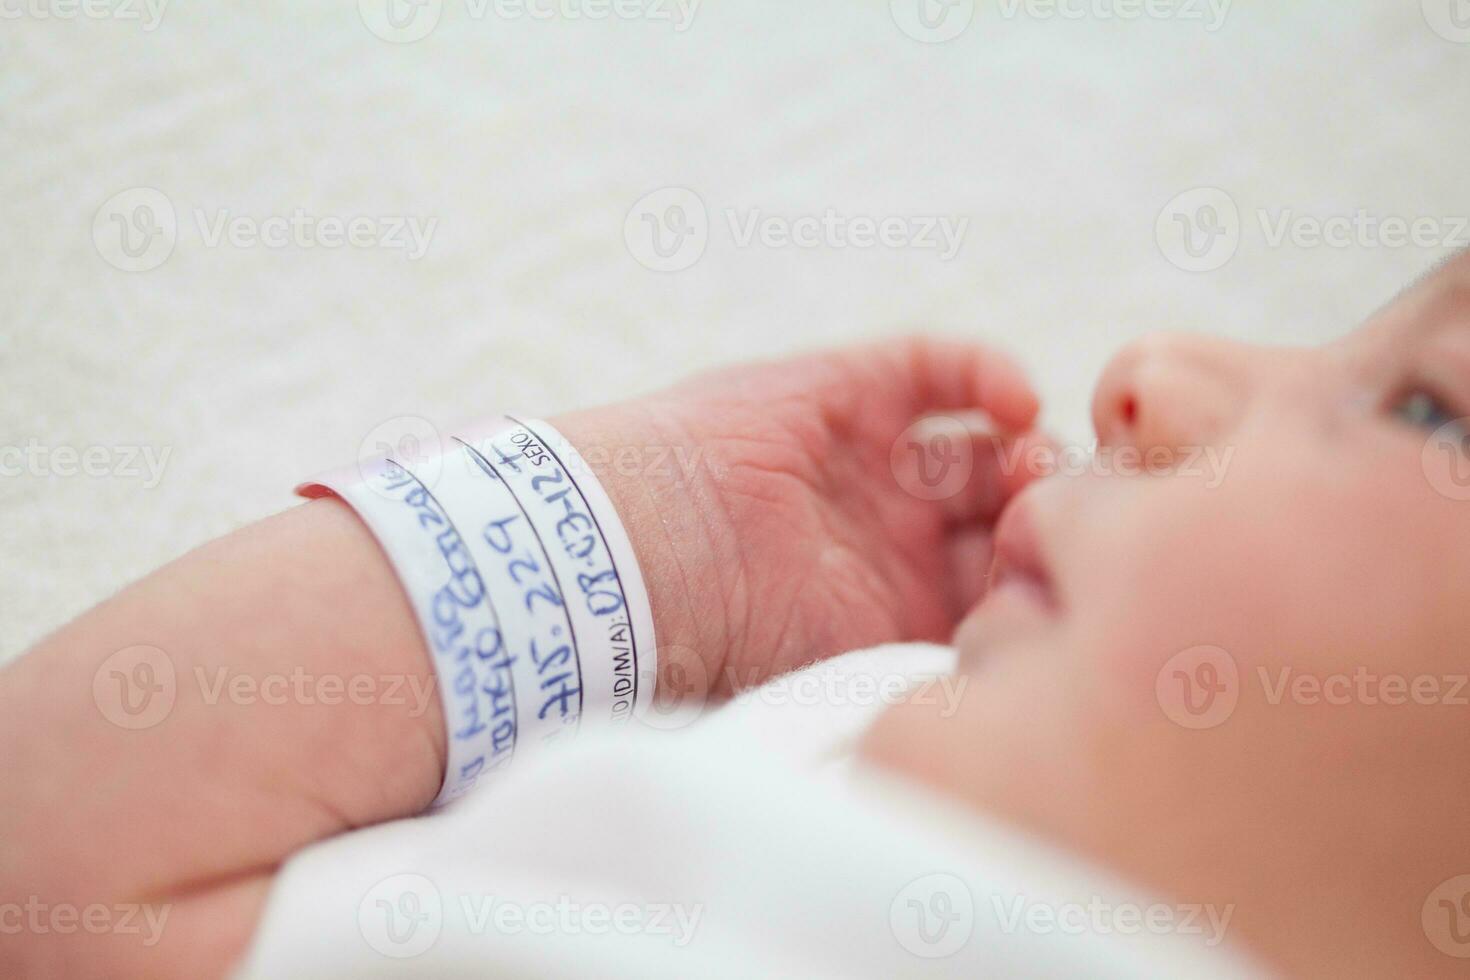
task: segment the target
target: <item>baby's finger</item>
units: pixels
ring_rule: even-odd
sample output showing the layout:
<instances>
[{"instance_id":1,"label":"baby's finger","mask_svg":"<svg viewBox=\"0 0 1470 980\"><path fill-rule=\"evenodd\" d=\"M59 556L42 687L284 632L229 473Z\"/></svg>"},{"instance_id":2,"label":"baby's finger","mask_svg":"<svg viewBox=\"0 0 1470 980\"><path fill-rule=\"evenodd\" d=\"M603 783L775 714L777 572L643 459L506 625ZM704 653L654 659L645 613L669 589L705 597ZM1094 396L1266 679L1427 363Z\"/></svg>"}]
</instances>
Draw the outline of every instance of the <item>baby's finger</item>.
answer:
<instances>
[{"instance_id":1,"label":"baby's finger","mask_svg":"<svg viewBox=\"0 0 1470 980\"><path fill-rule=\"evenodd\" d=\"M945 411L982 410L1004 430L1021 431L1031 426L1039 410L1039 400L1022 369L1009 355L982 344L923 336L913 336L877 344L875 352L901 374L911 394L912 410L915 416Z\"/></svg>"},{"instance_id":2,"label":"baby's finger","mask_svg":"<svg viewBox=\"0 0 1470 980\"><path fill-rule=\"evenodd\" d=\"M951 619L954 623L960 622L985 593L993 559L993 540L990 530L976 524L955 529L946 542L947 575L949 608Z\"/></svg>"},{"instance_id":3,"label":"baby's finger","mask_svg":"<svg viewBox=\"0 0 1470 980\"><path fill-rule=\"evenodd\" d=\"M1033 431L1015 435L986 430L972 432L969 441L971 459L969 476L952 495L942 500L946 518L950 524L992 524L1009 501L1032 481L1044 475L1045 451L1055 449L1055 442L1043 432Z\"/></svg>"}]
</instances>

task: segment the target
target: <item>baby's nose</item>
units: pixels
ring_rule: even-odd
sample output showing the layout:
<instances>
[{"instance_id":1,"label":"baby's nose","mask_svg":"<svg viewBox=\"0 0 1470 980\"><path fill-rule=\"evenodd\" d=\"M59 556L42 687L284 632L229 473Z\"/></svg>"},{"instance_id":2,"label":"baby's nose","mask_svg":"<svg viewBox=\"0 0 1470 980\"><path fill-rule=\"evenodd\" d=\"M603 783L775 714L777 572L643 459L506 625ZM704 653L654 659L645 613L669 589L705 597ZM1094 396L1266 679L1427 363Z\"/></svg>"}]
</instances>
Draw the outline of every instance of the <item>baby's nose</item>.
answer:
<instances>
[{"instance_id":1,"label":"baby's nose","mask_svg":"<svg viewBox=\"0 0 1470 980\"><path fill-rule=\"evenodd\" d=\"M1210 445L1227 430L1247 398L1251 383L1248 351L1246 346L1185 333L1150 334L1124 348L1109 362L1095 392L1092 407L1094 425L1101 445L1128 445L1144 451L1156 447L1178 449Z\"/></svg>"}]
</instances>

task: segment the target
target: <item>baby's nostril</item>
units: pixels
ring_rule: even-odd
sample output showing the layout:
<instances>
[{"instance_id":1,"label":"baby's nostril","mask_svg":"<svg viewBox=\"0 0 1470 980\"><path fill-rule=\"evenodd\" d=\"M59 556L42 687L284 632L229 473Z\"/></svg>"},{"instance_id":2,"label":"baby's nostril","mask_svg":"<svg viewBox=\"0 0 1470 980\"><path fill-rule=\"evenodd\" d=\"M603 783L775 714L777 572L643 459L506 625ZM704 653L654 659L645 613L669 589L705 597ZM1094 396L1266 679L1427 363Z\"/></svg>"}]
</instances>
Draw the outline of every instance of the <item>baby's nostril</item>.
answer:
<instances>
[{"instance_id":1,"label":"baby's nostril","mask_svg":"<svg viewBox=\"0 0 1470 980\"><path fill-rule=\"evenodd\" d=\"M1136 397L1132 395L1127 395L1120 404L1120 416L1124 424L1130 428L1134 426L1138 412L1138 406Z\"/></svg>"}]
</instances>

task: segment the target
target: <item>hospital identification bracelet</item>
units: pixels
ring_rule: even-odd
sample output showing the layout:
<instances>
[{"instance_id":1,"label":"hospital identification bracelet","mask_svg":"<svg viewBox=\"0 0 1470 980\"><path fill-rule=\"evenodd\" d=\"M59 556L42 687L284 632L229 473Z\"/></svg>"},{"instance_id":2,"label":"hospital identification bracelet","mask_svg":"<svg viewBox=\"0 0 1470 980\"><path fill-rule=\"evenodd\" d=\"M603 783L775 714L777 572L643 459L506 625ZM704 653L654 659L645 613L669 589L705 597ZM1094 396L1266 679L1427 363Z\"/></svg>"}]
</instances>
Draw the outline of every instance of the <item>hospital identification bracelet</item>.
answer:
<instances>
[{"instance_id":1,"label":"hospital identification bracelet","mask_svg":"<svg viewBox=\"0 0 1470 980\"><path fill-rule=\"evenodd\" d=\"M303 484L296 491L307 498L335 494L351 506L373 532L407 593L435 666L447 731L446 773L434 805L439 807L467 793L482 776L506 766L515 757L588 728L624 724L652 702L656 672L656 647L648 595L631 542L607 494L578 451L548 423L506 418L460 431L433 454L416 458L374 457Z\"/></svg>"}]
</instances>

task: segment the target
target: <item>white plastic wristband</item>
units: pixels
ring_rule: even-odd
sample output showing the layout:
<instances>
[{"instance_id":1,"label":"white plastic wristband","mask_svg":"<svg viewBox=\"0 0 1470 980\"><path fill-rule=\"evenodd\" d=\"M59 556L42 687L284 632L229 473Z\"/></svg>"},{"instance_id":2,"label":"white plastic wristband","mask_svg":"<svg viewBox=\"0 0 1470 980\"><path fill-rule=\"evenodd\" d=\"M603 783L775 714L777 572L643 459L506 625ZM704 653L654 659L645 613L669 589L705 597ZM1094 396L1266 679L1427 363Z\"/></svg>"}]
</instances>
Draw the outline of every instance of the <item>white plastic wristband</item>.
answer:
<instances>
[{"instance_id":1,"label":"white plastic wristband","mask_svg":"<svg viewBox=\"0 0 1470 980\"><path fill-rule=\"evenodd\" d=\"M407 593L435 665L447 729L447 770L435 807L468 793L480 776L507 765L514 756L587 727L625 723L653 699L657 659L651 607L632 544L608 496L576 449L547 423L509 418L461 430L437 454L410 461L384 456L319 477L296 488L306 498L335 494L353 507L377 538Z\"/></svg>"}]
</instances>

